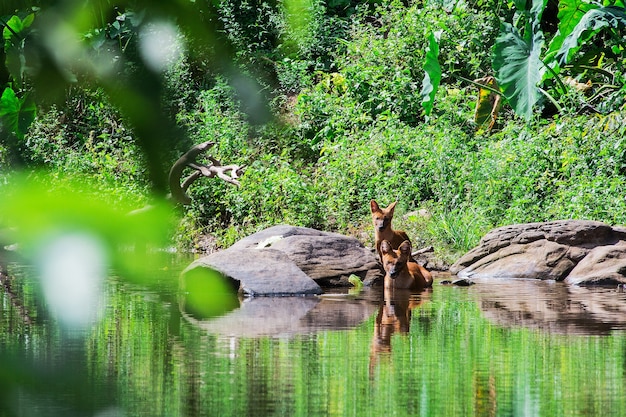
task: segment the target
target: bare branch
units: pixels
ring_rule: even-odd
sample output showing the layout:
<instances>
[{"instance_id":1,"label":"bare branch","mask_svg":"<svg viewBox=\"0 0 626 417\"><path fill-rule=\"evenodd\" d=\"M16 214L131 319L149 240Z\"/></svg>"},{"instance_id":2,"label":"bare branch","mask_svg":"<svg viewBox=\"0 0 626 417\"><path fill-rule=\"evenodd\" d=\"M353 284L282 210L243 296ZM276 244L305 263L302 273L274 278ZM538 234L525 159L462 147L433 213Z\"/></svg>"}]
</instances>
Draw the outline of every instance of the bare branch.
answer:
<instances>
[{"instance_id":1,"label":"bare branch","mask_svg":"<svg viewBox=\"0 0 626 417\"><path fill-rule=\"evenodd\" d=\"M434 252L434 250L433 246L430 246L419 249L411 253L413 254L410 255L414 256L426 253L433 252Z\"/></svg>"},{"instance_id":2,"label":"bare branch","mask_svg":"<svg viewBox=\"0 0 626 417\"><path fill-rule=\"evenodd\" d=\"M195 181L202 176L212 178L216 176L224 181L234 185L239 186L240 184L238 180L243 173L244 166L234 165L222 165L220 161L211 156L207 156L210 164L197 163L196 158L216 143L208 141L200 144L193 147L174 163L170 171L169 178L169 183L172 195L175 200L185 205L191 203L191 199L186 192L189 186ZM185 179L182 184L180 183L184 168L190 168L196 170Z\"/></svg>"}]
</instances>

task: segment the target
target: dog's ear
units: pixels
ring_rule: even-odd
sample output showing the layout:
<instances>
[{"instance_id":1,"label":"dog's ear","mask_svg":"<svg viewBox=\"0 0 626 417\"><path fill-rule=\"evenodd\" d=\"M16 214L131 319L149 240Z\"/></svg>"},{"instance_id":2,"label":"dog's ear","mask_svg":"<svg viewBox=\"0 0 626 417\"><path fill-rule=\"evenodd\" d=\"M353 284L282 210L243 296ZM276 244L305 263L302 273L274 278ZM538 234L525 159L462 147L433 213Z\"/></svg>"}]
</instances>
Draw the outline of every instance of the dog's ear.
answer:
<instances>
[{"instance_id":1,"label":"dog's ear","mask_svg":"<svg viewBox=\"0 0 626 417\"><path fill-rule=\"evenodd\" d=\"M384 239L381 243L380 248L381 252L384 254L391 252L393 250L391 245L389 241L385 240Z\"/></svg>"},{"instance_id":2,"label":"dog's ear","mask_svg":"<svg viewBox=\"0 0 626 417\"><path fill-rule=\"evenodd\" d=\"M370 202L370 208L372 213L376 212L380 210L378 203L374 200L372 199Z\"/></svg>"},{"instance_id":3,"label":"dog's ear","mask_svg":"<svg viewBox=\"0 0 626 417\"><path fill-rule=\"evenodd\" d=\"M406 240L402 242L398 249L399 249L402 254L406 254L410 256L411 254L411 245L410 241Z\"/></svg>"},{"instance_id":4,"label":"dog's ear","mask_svg":"<svg viewBox=\"0 0 626 417\"><path fill-rule=\"evenodd\" d=\"M396 201L392 203L385 209L389 214L393 215L394 210L397 203L397 201Z\"/></svg>"}]
</instances>

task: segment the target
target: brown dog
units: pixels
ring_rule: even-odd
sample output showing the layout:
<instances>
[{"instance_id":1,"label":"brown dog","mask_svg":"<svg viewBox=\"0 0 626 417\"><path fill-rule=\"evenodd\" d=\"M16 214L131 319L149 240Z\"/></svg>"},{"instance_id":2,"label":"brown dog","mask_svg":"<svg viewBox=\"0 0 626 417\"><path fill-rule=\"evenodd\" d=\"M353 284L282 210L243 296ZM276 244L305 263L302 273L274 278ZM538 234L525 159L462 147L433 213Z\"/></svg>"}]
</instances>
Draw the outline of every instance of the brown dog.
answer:
<instances>
[{"instance_id":1,"label":"brown dog","mask_svg":"<svg viewBox=\"0 0 626 417\"><path fill-rule=\"evenodd\" d=\"M382 263L382 254L380 248L382 241L385 240L391 244L392 248L397 249L402 242L406 241L410 241L408 235L403 231L393 230L391 224L393 217L395 207L398 202L393 202L386 209L381 209L375 200L371 200L370 205L375 232L375 242L377 251Z\"/></svg>"},{"instance_id":2,"label":"brown dog","mask_svg":"<svg viewBox=\"0 0 626 417\"><path fill-rule=\"evenodd\" d=\"M384 278L384 283L385 289L395 288L400 289L418 289L432 287L433 279L431 273L422 266L415 262L411 262L411 243L407 240L401 243L396 251L394 250L390 242L384 239L381 243L380 248L382 255L382 263L386 274Z\"/></svg>"}]
</instances>

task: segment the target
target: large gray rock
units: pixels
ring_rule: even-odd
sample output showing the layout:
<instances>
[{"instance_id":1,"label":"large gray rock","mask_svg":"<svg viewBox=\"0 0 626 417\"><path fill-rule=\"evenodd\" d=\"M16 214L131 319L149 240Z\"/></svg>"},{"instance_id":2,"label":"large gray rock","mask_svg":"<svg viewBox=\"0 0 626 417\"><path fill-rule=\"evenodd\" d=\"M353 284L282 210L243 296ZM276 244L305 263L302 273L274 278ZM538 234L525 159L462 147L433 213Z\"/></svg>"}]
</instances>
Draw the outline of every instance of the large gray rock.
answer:
<instances>
[{"instance_id":1,"label":"large gray rock","mask_svg":"<svg viewBox=\"0 0 626 417\"><path fill-rule=\"evenodd\" d=\"M183 273L184 274L193 268L206 267L219 271L227 278L238 283L240 291L247 295L254 296L265 296L269 295L277 296L313 295L322 293L321 287L305 273L282 252L272 249L254 249L240 248L242 249L220 251L194 261Z\"/></svg>"},{"instance_id":2,"label":"large gray rock","mask_svg":"<svg viewBox=\"0 0 626 417\"><path fill-rule=\"evenodd\" d=\"M571 220L523 224L507 226L492 230L484 236L479 245L466 254L451 267L449 271L463 278L479 279L486 278L517 278L550 279L580 285L595 285L599 284L612 285L626 282L626 233L624 229L612 227L600 222Z\"/></svg>"},{"instance_id":3,"label":"large gray rock","mask_svg":"<svg viewBox=\"0 0 626 417\"><path fill-rule=\"evenodd\" d=\"M249 295L303 295L322 293L320 286L348 286L348 276L355 274L363 280L365 285L371 285L383 279L382 271L373 253L362 245L357 239L334 233L324 232L312 229L285 225L280 225L266 229L242 239L227 249L196 260L187 268L204 267L215 269L231 280L239 282L240 290Z\"/></svg>"},{"instance_id":4,"label":"large gray rock","mask_svg":"<svg viewBox=\"0 0 626 417\"><path fill-rule=\"evenodd\" d=\"M269 248L281 251L285 254L307 275L323 286L349 286L348 277L353 274L359 276L367 286L381 281L384 275L377 260L372 251L365 248L361 242L354 238L335 233L319 231L314 229L284 225L279 225L268 228L242 239L227 250L236 250L242 248Z\"/></svg>"},{"instance_id":5,"label":"large gray rock","mask_svg":"<svg viewBox=\"0 0 626 417\"><path fill-rule=\"evenodd\" d=\"M580 285L603 284L608 284L621 283L625 282L626 270L626 242L620 241L614 245L600 246L593 249L585 256L568 275L565 280L568 283Z\"/></svg>"}]
</instances>

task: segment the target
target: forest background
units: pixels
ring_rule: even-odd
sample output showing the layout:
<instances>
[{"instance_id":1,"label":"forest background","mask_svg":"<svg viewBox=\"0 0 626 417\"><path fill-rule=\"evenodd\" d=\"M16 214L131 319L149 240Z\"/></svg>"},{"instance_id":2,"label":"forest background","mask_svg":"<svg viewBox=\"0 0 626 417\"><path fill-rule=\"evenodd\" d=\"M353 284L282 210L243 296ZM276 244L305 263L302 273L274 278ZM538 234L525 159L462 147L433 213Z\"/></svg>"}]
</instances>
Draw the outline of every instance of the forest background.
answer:
<instances>
[{"instance_id":1,"label":"forest background","mask_svg":"<svg viewBox=\"0 0 626 417\"><path fill-rule=\"evenodd\" d=\"M225 164L246 165L239 188L219 180L202 178L190 186L191 205L178 206L170 241L181 249L208 251L228 246L243 236L267 226L283 223L351 234L372 245L369 199L385 205L397 200L395 227L407 229L416 246L433 245L441 259L451 263L491 228L505 224L563 219L588 219L626 225L625 10L622 1L499 1L493 0L373 1L327 0L152 2L66 1L7 2L1 10L4 46L0 58L1 116L0 181L6 203L24 176L46 185L43 192L28 191L21 215L32 219L30 210L51 205L40 197L54 189L72 189L72 199L87 192L72 187L91 183L99 205L139 209L167 193L168 168L191 146L208 140L216 143L208 153ZM0 213L0 225L10 226L9 215Z\"/></svg>"}]
</instances>

